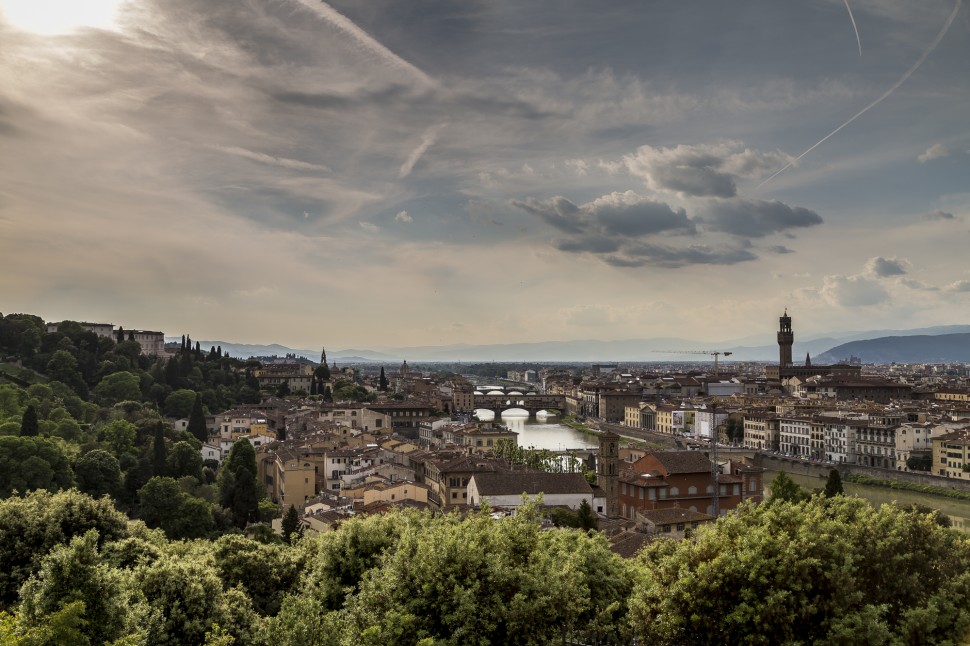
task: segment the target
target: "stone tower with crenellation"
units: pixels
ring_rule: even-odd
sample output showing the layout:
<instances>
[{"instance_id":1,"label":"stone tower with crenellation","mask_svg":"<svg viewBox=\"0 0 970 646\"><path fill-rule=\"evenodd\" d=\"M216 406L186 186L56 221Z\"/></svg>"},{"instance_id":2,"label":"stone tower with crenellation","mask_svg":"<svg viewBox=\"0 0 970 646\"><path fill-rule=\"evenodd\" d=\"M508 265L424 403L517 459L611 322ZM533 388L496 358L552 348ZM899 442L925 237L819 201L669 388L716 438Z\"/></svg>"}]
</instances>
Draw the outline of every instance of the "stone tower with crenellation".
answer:
<instances>
[{"instance_id":1,"label":"stone tower with crenellation","mask_svg":"<svg viewBox=\"0 0 970 646\"><path fill-rule=\"evenodd\" d=\"M787 308L780 320L779 330L777 336L779 348L779 366L782 368L787 367L792 365L792 348L794 338L791 323L791 318L787 315Z\"/></svg>"}]
</instances>

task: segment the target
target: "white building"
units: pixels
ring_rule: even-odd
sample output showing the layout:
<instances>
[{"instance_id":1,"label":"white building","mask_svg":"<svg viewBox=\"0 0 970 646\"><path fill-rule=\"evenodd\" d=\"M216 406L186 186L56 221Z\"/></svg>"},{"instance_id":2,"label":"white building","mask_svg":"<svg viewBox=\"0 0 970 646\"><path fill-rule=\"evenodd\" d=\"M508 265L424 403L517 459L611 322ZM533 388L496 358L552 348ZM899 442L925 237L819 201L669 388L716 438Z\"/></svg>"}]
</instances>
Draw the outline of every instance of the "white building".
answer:
<instances>
[{"instance_id":1,"label":"white building","mask_svg":"<svg viewBox=\"0 0 970 646\"><path fill-rule=\"evenodd\" d=\"M717 412L716 415L712 409L698 409L694 411L694 432L700 438L705 438L710 439L713 434L713 429L719 428L729 416L729 412Z\"/></svg>"},{"instance_id":2,"label":"white building","mask_svg":"<svg viewBox=\"0 0 970 646\"><path fill-rule=\"evenodd\" d=\"M810 454L812 421L807 418L782 418L780 422L779 437L779 450L783 453L791 455L808 457Z\"/></svg>"},{"instance_id":3,"label":"white building","mask_svg":"<svg viewBox=\"0 0 970 646\"><path fill-rule=\"evenodd\" d=\"M523 504L523 494L531 500L542 494L543 504L547 506L566 506L576 511L584 500L595 510L598 503L594 499L592 489L582 474L533 472L525 473L507 473L483 472L472 475L467 487L469 505L474 506L486 502L493 507L517 507Z\"/></svg>"}]
</instances>

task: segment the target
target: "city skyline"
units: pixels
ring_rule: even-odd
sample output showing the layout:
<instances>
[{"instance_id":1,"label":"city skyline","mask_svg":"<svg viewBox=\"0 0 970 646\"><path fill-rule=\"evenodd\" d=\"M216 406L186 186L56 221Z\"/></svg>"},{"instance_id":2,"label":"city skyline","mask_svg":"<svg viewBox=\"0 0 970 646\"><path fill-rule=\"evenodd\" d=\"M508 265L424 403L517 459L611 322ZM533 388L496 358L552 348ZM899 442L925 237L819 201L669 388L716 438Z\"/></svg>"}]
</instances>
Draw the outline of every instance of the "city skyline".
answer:
<instances>
[{"instance_id":1,"label":"city skyline","mask_svg":"<svg viewBox=\"0 0 970 646\"><path fill-rule=\"evenodd\" d=\"M738 6L715 2L590 5L528 2L203 2L199 0L66 3L61 0L0 0L0 294L0 311L107 322L244 343L280 343L294 348L476 344L672 336L715 340L771 335L784 308L797 320L797 340L837 330L900 329L959 324L970 318L970 276L963 258L970 215L970 129L967 122L970 14L960 1L819 0L791 7L760 0Z\"/></svg>"}]
</instances>

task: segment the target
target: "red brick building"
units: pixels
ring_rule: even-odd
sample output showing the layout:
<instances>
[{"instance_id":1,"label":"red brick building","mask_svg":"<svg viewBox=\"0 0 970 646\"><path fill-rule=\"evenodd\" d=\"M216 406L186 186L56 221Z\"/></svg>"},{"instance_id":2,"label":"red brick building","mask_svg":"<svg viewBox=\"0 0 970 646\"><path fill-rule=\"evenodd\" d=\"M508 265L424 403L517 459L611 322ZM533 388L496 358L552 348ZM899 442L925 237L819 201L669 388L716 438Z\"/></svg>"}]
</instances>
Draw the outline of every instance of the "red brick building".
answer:
<instances>
[{"instance_id":1,"label":"red brick building","mask_svg":"<svg viewBox=\"0 0 970 646\"><path fill-rule=\"evenodd\" d=\"M638 510L674 509L678 508L712 515L714 490L711 463L704 453L697 451L651 451L625 469L621 470L619 492L619 516L633 520ZM731 473L719 473L719 511L723 514L748 500L761 501L763 493L762 482L762 470L757 468L731 467Z\"/></svg>"}]
</instances>

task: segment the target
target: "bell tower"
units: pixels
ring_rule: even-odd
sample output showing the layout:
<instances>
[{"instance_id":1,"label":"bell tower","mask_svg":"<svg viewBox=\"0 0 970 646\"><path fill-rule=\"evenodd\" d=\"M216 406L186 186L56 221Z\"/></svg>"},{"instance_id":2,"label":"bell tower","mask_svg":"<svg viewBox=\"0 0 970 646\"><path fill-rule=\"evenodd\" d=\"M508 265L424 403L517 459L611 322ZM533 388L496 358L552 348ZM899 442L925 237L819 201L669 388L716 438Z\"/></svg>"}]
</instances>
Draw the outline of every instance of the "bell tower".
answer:
<instances>
[{"instance_id":1,"label":"bell tower","mask_svg":"<svg viewBox=\"0 0 970 646\"><path fill-rule=\"evenodd\" d=\"M779 330L777 334L777 338L779 347L779 367L787 367L792 365L792 347L794 338L791 323L791 318L787 315L787 308L780 319Z\"/></svg>"},{"instance_id":2,"label":"bell tower","mask_svg":"<svg viewBox=\"0 0 970 646\"><path fill-rule=\"evenodd\" d=\"M619 518L619 473L618 469L619 457L618 451L620 436L610 431L606 431L600 434L598 458L596 463L597 469L597 484L606 494L606 514L608 518Z\"/></svg>"}]
</instances>

